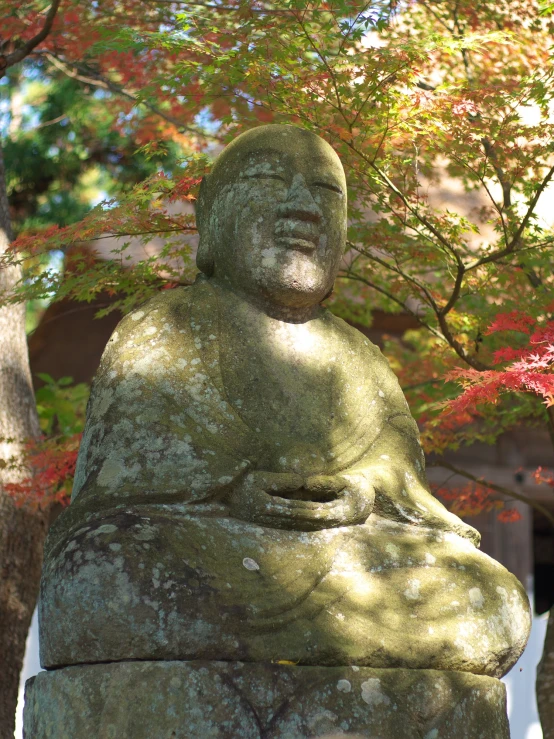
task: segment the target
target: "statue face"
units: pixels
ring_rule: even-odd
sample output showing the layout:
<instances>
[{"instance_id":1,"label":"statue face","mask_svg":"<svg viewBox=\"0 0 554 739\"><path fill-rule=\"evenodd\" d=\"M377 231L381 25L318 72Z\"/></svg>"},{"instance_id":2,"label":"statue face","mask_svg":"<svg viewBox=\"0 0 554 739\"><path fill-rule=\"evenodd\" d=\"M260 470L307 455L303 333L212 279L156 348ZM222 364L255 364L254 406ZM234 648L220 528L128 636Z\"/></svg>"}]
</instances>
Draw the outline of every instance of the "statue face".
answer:
<instances>
[{"instance_id":1,"label":"statue face","mask_svg":"<svg viewBox=\"0 0 554 739\"><path fill-rule=\"evenodd\" d=\"M255 296L263 301L293 308L318 304L331 289L338 270L346 239L346 187L344 174L340 160L328 144L312 133L290 126L266 126L239 137L220 158L211 177L215 180L209 219L210 238L215 266L214 276L242 292Z\"/></svg>"}]
</instances>

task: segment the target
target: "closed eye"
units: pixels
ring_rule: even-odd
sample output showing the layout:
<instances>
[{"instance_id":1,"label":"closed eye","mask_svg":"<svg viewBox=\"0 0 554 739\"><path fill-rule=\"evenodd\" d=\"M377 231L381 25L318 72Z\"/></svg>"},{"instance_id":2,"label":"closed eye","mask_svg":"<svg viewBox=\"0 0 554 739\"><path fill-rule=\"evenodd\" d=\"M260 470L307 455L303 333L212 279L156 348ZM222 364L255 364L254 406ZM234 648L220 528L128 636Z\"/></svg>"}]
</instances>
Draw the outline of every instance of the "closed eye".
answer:
<instances>
[{"instance_id":1,"label":"closed eye","mask_svg":"<svg viewBox=\"0 0 554 739\"><path fill-rule=\"evenodd\" d=\"M284 177L274 173L260 173L258 174L244 175L244 179L274 179L279 180L284 182L285 181Z\"/></svg>"},{"instance_id":2,"label":"closed eye","mask_svg":"<svg viewBox=\"0 0 554 739\"><path fill-rule=\"evenodd\" d=\"M332 191L337 193L343 196L343 192L341 188L333 184L332 184L325 182L318 181L313 183L314 186L321 187Z\"/></svg>"}]
</instances>

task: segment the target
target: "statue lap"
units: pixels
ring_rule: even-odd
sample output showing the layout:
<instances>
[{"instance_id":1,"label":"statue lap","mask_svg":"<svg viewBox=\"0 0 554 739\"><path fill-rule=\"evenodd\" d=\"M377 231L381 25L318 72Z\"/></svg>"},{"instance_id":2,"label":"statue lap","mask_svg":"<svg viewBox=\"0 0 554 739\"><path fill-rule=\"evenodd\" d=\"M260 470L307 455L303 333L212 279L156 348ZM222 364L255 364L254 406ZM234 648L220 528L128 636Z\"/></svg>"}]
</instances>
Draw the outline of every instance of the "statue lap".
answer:
<instances>
[{"instance_id":1,"label":"statue lap","mask_svg":"<svg viewBox=\"0 0 554 739\"><path fill-rule=\"evenodd\" d=\"M302 533L261 527L224 516L177 513L173 506L144 505L105 511L77 524L56 550L51 549L44 570L40 620L50 626L41 632L41 658L46 667L126 660L221 660L270 663L282 660L301 665L429 668L501 676L514 660L514 644L521 644L524 634L516 616L525 596L516 578L461 537L429 531L407 531L400 525L378 520L359 526Z\"/></svg>"}]
</instances>

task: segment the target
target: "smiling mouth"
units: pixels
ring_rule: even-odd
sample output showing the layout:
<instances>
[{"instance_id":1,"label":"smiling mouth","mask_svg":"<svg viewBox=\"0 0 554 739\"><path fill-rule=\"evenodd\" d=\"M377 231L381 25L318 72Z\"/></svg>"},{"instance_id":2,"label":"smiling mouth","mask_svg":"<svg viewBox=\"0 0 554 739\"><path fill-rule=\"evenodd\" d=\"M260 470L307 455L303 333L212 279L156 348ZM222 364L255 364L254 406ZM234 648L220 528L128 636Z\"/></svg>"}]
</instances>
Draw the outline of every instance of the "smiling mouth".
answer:
<instances>
[{"instance_id":1,"label":"smiling mouth","mask_svg":"<svg viewBox=\"0 0 554 739\"><path fill-rule=\"evenodd\" d=\"M309 253L313 252L316 248L316 242L304 238L294 237L277 236L276 242L288 249Z\"/></svg>"},{"instance_id":2,"label":"smiling mouth","mask_svg":"<svg viewBox=\"0 0 554 739\"><path fill-rule=\"evenodd\" d=\"M278 242L287 248L305 252L312 252L316 249L319 239L319 235L314 228L314 224L303 220L291 219L280 219L277 223L275 229L275 237Z\"/></svg>"}]
</instances>

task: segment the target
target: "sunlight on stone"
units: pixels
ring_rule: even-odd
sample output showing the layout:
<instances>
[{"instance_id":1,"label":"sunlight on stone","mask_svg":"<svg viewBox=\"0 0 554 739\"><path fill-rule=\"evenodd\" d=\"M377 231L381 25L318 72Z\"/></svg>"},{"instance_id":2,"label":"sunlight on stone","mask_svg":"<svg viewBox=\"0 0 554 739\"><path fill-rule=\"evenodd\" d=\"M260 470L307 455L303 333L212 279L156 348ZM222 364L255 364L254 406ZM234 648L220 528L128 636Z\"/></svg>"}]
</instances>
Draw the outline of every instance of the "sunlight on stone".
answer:
<instances>
[{"instance_id":1,"label":"sunlight on stone","mask_svg":"<svg viewBox=\"0 0 554 739\"><path fill-rule=\"evenodd\" d=\"M166 290L123 319L105 352L91 392L71 503L51 527L46 548L40 602L41 651L45 668L33 685L25 719L34 737L40 725L56 725L59 739L118 735L147 736L155 719L168 737L186 722L191 736L210 736L223 721L227 737L273 735L302 737L379 732L384 738L401 736L409 725L414 736L431 736L439 725L441 739L456 739L467 726L487 727L487 739L506 739L508 728L501 677L516 662L526 644L530 622L528 599L517 579L476 548L480 535L443 506L429 491L419 433L394 373L377 347L321 305L332 290L346 244L346 180L339 157L325 141L300 127L271 125L248 130L225 149L202 184L197 203L199 279L191 287ZM86 727L100 720L101 728L92 736ZM138 684L140 701L129 702Z\"/></svg>"}]
</instances>

